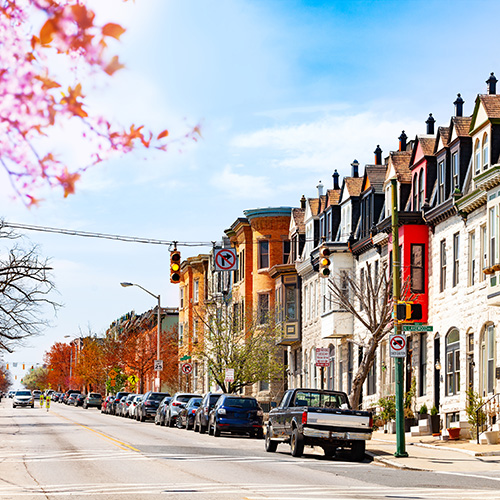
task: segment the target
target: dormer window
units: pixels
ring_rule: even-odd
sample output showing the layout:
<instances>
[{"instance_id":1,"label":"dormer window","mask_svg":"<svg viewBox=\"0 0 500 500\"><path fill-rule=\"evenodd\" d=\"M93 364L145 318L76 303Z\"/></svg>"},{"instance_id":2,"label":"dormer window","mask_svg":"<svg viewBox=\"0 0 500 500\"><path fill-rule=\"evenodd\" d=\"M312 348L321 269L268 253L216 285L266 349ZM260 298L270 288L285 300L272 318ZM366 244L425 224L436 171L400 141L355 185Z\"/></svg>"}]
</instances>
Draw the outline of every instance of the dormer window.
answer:
<instances>
[{"instance_id":1,"label":"dormer window","mask_svg":"<svg viewBox=\"0 0 500 500\"><path fill-rule=\"evenodd\" d=\"M452 154L452 166L453 184L452 188L454 189L459 188L459 166L458 155L458 151Z\"/></svg>"},{"instance_id":2,"label":"dormer window","mask_svg":"<svg viewBox=\"0 0 500 500\"><path fill-rule=\"evenodd\" d=\"M483 170L487 169L488 168L489 160L489 154L488 139L488 135L486 132L483 137L482 146L482 158Z\"/></svg>"},{"instance_id":3,"label":"dormer window","mask_svg":"<svg viewBox=\"0 0 500 500\"><path fill-rule=\"evenodd\" d=\"M439 202L443 202L445 198L445 165L444 160L439 162L438 167L439 189Z\"/></svg>"},{"instance_id":4,"label":"dormer window","mask_svg":"<svg viewBox=\"0 0 500 500\"><path fill-rule=\"evenodd\" d=\"M417 208L421 209L423 207L424 201L424 173L422 169L419 176L419 207Z\"/></svg>"},{"instance_id":5,"label":"dormer window","mask_svg":"<svg viewBox=\"0 0 500 500\"><path fill-rule=\"evenodd\" d=\"M413 178L413 210L416 211L418 210L418 175L416 172Z\"/></svg>"},{"instance_id":6,"label":"dormer window","mask_svg":"<svg viewBox=\"0 0 500 500\"><path fill-rule=\"evenodd\" d=\"M475 143L474 152L474 160L475 172L477 175L480 171L481 163L481 157L480 142L478 138Z\"/></svg>"}]
</instances>

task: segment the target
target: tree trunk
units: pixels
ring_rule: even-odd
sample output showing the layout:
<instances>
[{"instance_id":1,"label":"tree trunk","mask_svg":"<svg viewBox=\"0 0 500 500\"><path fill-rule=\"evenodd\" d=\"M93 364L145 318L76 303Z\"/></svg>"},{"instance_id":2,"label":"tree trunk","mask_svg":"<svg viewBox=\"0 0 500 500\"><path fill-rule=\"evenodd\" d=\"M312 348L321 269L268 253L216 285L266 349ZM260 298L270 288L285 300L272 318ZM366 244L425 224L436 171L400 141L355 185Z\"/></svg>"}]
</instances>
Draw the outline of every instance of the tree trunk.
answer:
<instances>
[{"instance_id":1,"label":"tree trunk","mask_svg":"<svg viewBox=\"0 0 500 500\"><path fill-rule=\"evenodd\" d=\"M366 348L363 352L363 359L354 378L351 391L349 395L349 400L350 404L353 409L358 409L363 384L373 364L377 348L379 343L372 337L370 339Z\"/></svg>"}]
</instances>

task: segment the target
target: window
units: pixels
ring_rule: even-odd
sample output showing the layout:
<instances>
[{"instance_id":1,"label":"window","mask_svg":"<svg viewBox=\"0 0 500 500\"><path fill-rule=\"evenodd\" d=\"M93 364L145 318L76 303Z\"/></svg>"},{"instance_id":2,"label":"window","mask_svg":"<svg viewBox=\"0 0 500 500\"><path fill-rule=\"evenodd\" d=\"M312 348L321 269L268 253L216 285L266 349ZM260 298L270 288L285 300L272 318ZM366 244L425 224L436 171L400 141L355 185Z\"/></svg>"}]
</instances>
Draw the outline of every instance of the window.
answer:
<instances>
[{"instance_id":1,"label":"window","mask_svg":"<svg viewBox=\"0 0 500 500\"><path fill-rule=\"evenodd\" d=\"M199 301L199 280L197 279L198 280L194 280L193 299L194 303L198 303Z\"/></svg>"},{"instance_id":2,"label":"window","mask_svg":"<svg viewBox=\"0 0 500 500\"><path fill-rule=\"evenodd\" d=\"M424 196L425 192L424 185L424 170L421 170L419 177L419 211L423 207L425 200Z\"/></svg>"},{"instance_id":3,"label":"window","mask_svg":"<svg viewBox=\"0 0 500 500\"><path fill-rule=\"evenodd\" d=\"M183 309L184 307L184 287L180 287L180 309Z\"/></svg>"},{"instance_id":4,"label":"window","mask_svg":"<svg viewBox=\"0 0 500 500\"><path fill-rule=\"evenodd\" d=\"M262 391L268 391L270 386L269 381L260 381L259 384L259 390Z\"/></svg>"},{"instance_id":5,"label":"window","mask_svg":"<svg viewBox=\"0 0 500 500\"><path fill-rule=\"evenodd\" d=\"M193 334L192 338L193 344L197 344L198 342L199 320L195 320L193 324Z\"/></svg>"},{"instance_id":6,"label":"window","mask_svg":"<svg viewBox=\"0 0 500 500\"><path fill-rule=\"evenodd\" d=\"M287 320L296 320L296 290L295 286L291 285L285 285L285 315Z\"/></svg>"},{"instance_id":7,"label":"window","mask_svg":"<svg viewBox=\"0 0 500 500\"><path fill-rule=\"evenodd\" d=\"M259 324L265 324L268 322L269 310L269 294L259 294L258 297L258 320Z\"/></svg>"},{"instance_id":8,"label":"window","mask_svg":"<svg viewBox=\"0 0 500 500\"><path fill-rule=\"evenodd\" d=\"M474 333L468 333L467 338L467 385L468 389L474 389L474 365L475 367L474 358Z\"/></svg>"},{"instance_id":9,"label":"window","mask_svg":"<svg viewBox=\"0 0 500 500\"><path fill-rule=\"evenodd\" d=\"M341 345L340 347L339 345L338 352L338 389L339 391L343 391L344 384L343 383L343 371L344 373L343 367L344 363L343 360L343 356L344 350Z\"/></svg>"},{"instance_id":10,"label":"window","mask_svg":"<svg viewBox=\"0 0 500 500\"><path fill-rule=\"evenodd\" d=\"M423 332L420 336L420 361L419 384L419 396L425 396L427 387L427 333Z\"/></svg>"},{"instance_id":11,"label":"window","mask_svg":"<svg viewBox=\"0 0 500 500\"><path fill-rule=\"evenodd\" d=\"M331 211L329 211L326 216L326 237L327 241L332 241L332 215Z\"/></svg>"},{"instance_id":12,"label":"window","mask_svg":"<svg viewBox=\"0 0 500 500\"><path fill-rule=\"evenodd\" d=\"M377 359L376 355L375 355L372 366L371 367L368 373L367 378L367 395L372 395L376 393L376 383L377 363Z\"/></svg>"},{"instance_id":13,"label":"window","mask_svg":"<svg viewBox=\"0 0 500 500\"><path fill-rule=\"evenodd\" d=\"M481 161L481 156L480 143L478 138L475 143L474 152L474 161L475 173L478 174L480 173Z\"/></svg>"},{"instance_id":14,"label":"window","mask_svg":"<svg viewBox=\"0 0 500 500\"><path fill-rule=\"evenodd\" d=\"M443 202L445 199L445 164L444 160L439 162L438 166L438 170L439 192L439 202Z\"/></svg>"},{"instance_id":15,"label":"window","mask_svg":"<svg viewBox=\"0 0 500 500\"><path fill-rule=\"evenodd\" d=\"M347 393L350 393L352 389L353 373L353 347L352 343L348 343L347 370Z\"/></svg>"},{"instance_id":16,"label":"window","mask_svg":"<svg viewBox=\"0 0 500 500\"><path fill-rule=\"evenodd\" d=\"M446 288L446 240L442 240L440 243L440 292L444 291Z\"/></svg>"},{"instance_id":17,"label":"window","mask_svg":"<svg viewBox=\"0 0 500 500\"><path fill-rule=\"evenodd\" d=\"M459 337L459 331L454 328L446 337L446 395L449 396L458 394L460 386L460 360Z\"/></svg>"},{"instance_id":18,"label":"window","mask_svg":"<svg viewBox=\"0 0 500 500\"><path fill-rule=\"evenodd\" d=\"M498 256L498 247L496 242L498 229L498 204L489 209L489 232L490 230L489 263L491 267L499 261Z\"/></svg>"},{"instance_id":19,"label":"window","mask_svg":"<svg viewBox=\"0 0 500 500\"><path fill-rule=\"evenodd\" d=\"M335 348L331 343L329 346L329 360L330 362L328 368L328 389L330 390L334 390L335 388Z\"/></svg>"},{"instance_id":20,"label":"window","mask_svg":"<svg viewBox=\"0 0 500 500\"><path fill-rule=\"evenodd\" d=\"M259 241L258 245L259 255L259 269L268 268L269 266L269 241L265 240L261 240L263 241Z\"/></svg>"},{"instance_id":21,"label":"window","mask_svg":"<svg viewBox=\"0 0 500 500\"><path fill-rule=\"evenodd\" d=\"M242 280L245 278L245 251L243 248L239 254L239 279Z\"/></svg>"},{"instance_id":22,"label":"window","mask_svg":"<svg viewBox=\"0 0 500 500\"><path fill-rule=\"evenodd\" d=\"M489 154L488 139L488 135L486 132L483 137L482 148L482 159L483 169L487 169L489 162Z\"/></svg>"},{"instance_id":23,"label":"window","mask_svg":"<svg viewBox=\"0 0 500 500\"><path fill-rule=\"evenodd\" d=\"M468 285L470 286L474 285L475 281L476 265L475 255L476 251L475 238L475 232L473 231L469 233L468 252Z\"/></svg>"},{"instance_id":24,"label":"window","mask_svg":"<svg viewBox=\"0 0 500 500\"><path fill-rule=\"evenodd\" d=\"M452 170L453 182L452 189L459 188L459 167L458 156L458 152L454 152L452 155Z\"/></svg>"},{"instance_id":25,"label":"window","mask_svg":"<svg viewBox=\"0 0 500 500\"><path fill-rule=\"evenodd\" d=\"M495 384L495 329L494 325L489 325L485 330L482 336L480 348L481 364L480 370L481 384L481 393L483 397L494 392Z\"/></svg>"},{"instance_id":26,"label":"window","mask_svg":"<svg viewBox=\"0 0 500 500\"><path fill-rule=\"evenodd\" d=\"M425 246L422 244L411 244L411 261L410 265L411 279L411 292L416 293L424 293L425 286L424 263L425 256L424 253Z\"/></svg>"},{"instance_id":27,"label":"window","mask_svg":"<svg viewBox=\"0 0 500 500\"><path fill-rule=\"evenodd\" d=\"M413 211L417 211L419 210L418 203L418 173L415 173L413 177Z\"/></svg>"},{"instance_id":28,"label":"window","mask_svg":"<svg viewBox=\"0 0 500 500\"><path fill-rule=\"evenodd\" d=\"M288 264L289 262L291 247L290 240L286 240L284 241L283 242L283 264Z\"/></svg>"},{"instance_id":29,"label":"window","mask_svg":"<svg viewBox=\"0 0 500 500\"><path fill-rule=\"evenodd\" d=\"M183 323L182 323L180 323L179 326L179 345L182 346L183 344L184 325Z\"/></svg>"},{"instance_id":30,"label":"window","mask_svg":"<svg viewBox=\"0 0 500 500\"><path fill-rule=\"evenodd\" d=\"M360 271L360 289L363 290L365 289L365 271L363 267ZM363 298L360 294L360 300L359 307L360 311L363 311L364 307Z\"/></svg>"},{"instance_id":31,"label":"window","mask_svg":"<svg viewBox=\"0 0 500 500\"><path fill-rule=\"evenodd\" d=\"M453 275L452 286L455 287L459 282L459 261L460 247L459 249L460 243L460 237L459 233L455 233L453 237Z\"/></svg>"},{"instance_id":32,"label":"window","mask_svg":"<svg viewBox=\"0 0 500 500\"><path fill-rule=\"evenodd\" d=\"M481 267L479 275L481 281L485 280L485 276L482 270L488 268L488 261L487 250L488 246L487 241L487 230L486 225L480 226L480 235L481 257Z\"/></svg>"}]
</instances>

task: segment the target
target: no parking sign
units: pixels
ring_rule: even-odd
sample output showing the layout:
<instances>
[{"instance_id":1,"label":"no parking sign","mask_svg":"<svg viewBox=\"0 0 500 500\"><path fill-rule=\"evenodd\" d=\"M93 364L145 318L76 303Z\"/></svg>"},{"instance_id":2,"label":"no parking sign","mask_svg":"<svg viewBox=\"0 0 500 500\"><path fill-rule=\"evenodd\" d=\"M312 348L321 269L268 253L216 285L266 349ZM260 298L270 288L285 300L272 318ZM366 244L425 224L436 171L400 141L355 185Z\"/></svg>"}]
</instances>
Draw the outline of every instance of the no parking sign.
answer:
<instances>
[{"instance_id":1,"label":"no parking sign","mask_svg":"<svg viewBox=\"0 0 500 500\"><path fill-rule=\"evenodd\" d=\"M406 335L402 334L394 334L389 336L390 357L406 357L407 353L407 342Z\"/></svg>"}]
</instances>

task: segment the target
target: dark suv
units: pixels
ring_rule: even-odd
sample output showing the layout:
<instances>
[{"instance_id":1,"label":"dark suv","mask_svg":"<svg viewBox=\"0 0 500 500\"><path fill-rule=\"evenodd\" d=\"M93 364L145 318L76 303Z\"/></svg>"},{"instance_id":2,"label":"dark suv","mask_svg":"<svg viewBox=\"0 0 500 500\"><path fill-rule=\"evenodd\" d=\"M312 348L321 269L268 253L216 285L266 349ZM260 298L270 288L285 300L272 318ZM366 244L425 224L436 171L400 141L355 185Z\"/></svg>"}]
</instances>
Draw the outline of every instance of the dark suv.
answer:
<instances>
[{"instance_id":1,"label":"dark suv","mask_svg":"<svg viewBox=\"0 0 500 500\"><path fill-rule=\"evenodd\" d=\"M110 414L115 415L116 413L117 406L120 401L122 397L127 396L131 393L127 392L118 392L111 401L109 412Z\"/></svg>"},{"instance_id":2,"label":"dark suv","mask_svg":"<svg viewBox=\"0 0 500 500\"><path fill-rule=\"evenodd\" d=\"M142 422L149 418L154 418L158 407L161 400L166 397L171 395L168 393L148 391L144 396L141 401L138 405L136 409L136 419Z\"/></svg>"},{"instance_id":3,"label":"dark suv","mask_svg":"<svg viewBox=\"0 0 500 500\"><path fill-rule=\"evenodd\" d=\"M217 402L222 393L218 393L208 392L204 396L200 406L196 411L194 421L194 431L197 431L201 433L205 433L208 428L208 422L209 414Z\"/></svg>"}]
</instances>

